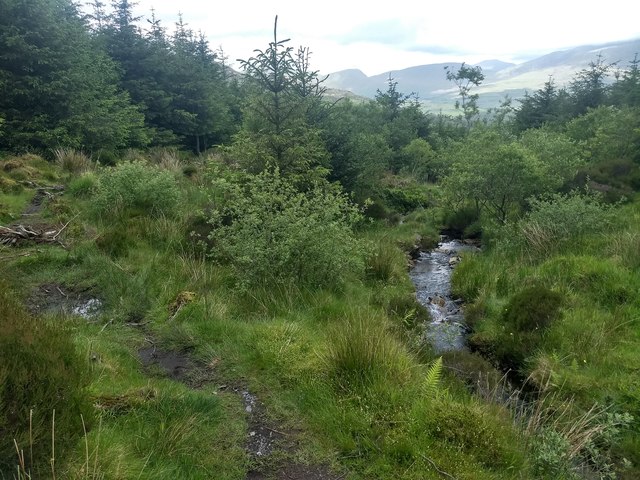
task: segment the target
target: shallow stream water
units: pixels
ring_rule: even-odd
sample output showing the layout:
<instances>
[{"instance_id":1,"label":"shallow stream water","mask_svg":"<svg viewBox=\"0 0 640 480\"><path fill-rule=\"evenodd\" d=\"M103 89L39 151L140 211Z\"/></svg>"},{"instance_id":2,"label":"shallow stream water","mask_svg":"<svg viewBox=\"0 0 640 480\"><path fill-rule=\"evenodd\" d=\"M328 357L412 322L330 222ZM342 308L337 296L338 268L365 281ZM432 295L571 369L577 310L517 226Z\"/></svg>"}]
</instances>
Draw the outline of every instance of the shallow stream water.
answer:
<instances>
[{"instance_id":1,"label":"shallow stream water","mask_svg":"<svg viewBox=\"0 0 640 480\"><path fill-rule=\"evenodd\" d=\"M460 350L465 348L465 337L468 330L464 323L460 300L451 297L451 278L453 270L459 260L458 253L465 251L477 251L478 247L466 244L459 240L451 240L444 237L438 247L430 252L422 252L415 265L410 272L410 276L416 288L416 295L418 302L427 308L431 316L432 321L425 326L424 337L425 341L431 344L436 353L453 350Z\"/></svg>"}]
</instances>

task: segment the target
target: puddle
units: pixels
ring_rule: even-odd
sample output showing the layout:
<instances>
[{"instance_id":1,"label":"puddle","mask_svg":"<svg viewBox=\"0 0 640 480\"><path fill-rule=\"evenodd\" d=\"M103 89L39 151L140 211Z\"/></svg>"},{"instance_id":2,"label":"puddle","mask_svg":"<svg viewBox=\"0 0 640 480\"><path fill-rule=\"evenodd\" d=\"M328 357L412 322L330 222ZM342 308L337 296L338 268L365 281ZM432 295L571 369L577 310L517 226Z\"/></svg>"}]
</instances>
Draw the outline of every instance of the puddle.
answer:
<instances>
[{"instance_id":1,"label":"puddle","mask_svg":"<svg viewBox=\"0 0 640 480\"><path fill-rule=\"evenodd\" d=\"M169 378L176 381L187 384L189 380L189 373L195 367L187 353L179 352L170 350L166 351L153 346L139 349L138 355L145 369L150 370L156 368L162 371Z\"/></svg>"},{"instance_id":2,"label":"puddle","mask_svg":"<svg viewBox=\"0 0 640 480\"><path fill-rule=\"evenodd\" d=\"M87 320L93 320L98 318L102 312L103 304L101 300L95 297L87 290L80 290L57 284L44 284L34 289L29 296L26 303L27 308L32 314L41 315L75 315L83 318Z\"/></svg>"}]
</instances>

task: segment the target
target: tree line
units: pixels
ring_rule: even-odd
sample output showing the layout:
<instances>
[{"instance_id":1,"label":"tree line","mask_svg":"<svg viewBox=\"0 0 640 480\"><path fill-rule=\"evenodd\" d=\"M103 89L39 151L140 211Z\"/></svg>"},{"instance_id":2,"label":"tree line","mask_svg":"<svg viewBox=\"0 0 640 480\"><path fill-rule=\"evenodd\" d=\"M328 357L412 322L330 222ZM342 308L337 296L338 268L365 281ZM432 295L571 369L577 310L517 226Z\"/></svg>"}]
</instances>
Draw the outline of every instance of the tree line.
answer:
<instances>
[{"instance_id":1,"label":"tree line","mask_svg":"<svg viewBox=\"0 0 640 480\"><path fill-rule=\"evenodd\" d=\"M251 58L241 61L242 75L229 68L224 52L212 50L203 32L194 32L181 17L170 30L152 13L146 20L135 16L129 0L114 0L109 7L99 0L92 1L90 14L85 14L70 0L1 1L0 9L0 150L12 152L44 151L66 146L87 152L105 164L115 163L123 149L174 146L200 154L215 145L227 162L253 174L273 167L303 190L319 180L338 181L360 201L371 198L370 215L385 217L391 210L402 213L434 201L425 185L439 181L451 188L446 200L452 207L472 201L478 214L489 211L503 223L526 196L566 184L582 164L585 177L603 180L613 159L632 177L637 166L640 89L639 59L633 59L627 67L618 70L599 56L565 87L558 87L551 78L542 88L526 95L514 107L509 99L488 115L480 114L474 89L485 79L480 67L461 66L442 73L458 87L460 117L426 113L415 95L402 93L393 77L372 101L327 101L323 75L312 68L310 48L295 48L277 36L277 19L272 40ZM511 162L523 175L503 179L506 192L494 189L499 169ZM545 133L527 133L534 128Z\"/></svg>"}]
</instances>

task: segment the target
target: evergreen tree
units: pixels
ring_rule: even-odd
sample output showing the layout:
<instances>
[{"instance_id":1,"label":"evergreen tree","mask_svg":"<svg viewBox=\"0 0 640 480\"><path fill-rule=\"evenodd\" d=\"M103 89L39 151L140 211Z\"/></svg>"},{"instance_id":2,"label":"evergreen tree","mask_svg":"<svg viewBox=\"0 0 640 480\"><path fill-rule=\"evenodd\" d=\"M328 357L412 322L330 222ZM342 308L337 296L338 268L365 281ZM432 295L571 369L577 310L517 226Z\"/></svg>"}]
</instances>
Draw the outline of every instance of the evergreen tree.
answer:
<instances>
[{"instance_id":1,"label":"evergreen tree","mask_svg":"<svg viewBox=\"0 0 640 480\"><path fill-rule=\"evenodd\" d=\"M556 123L562 120L566 116L567 104L567 94L565 90L557 88L551 76L541 89L537 90L531 96L527 91L524 98L519 101L521 105L516 111L515 120L515 126L518 131L522 131L532 128L538 128L546 124Z\"/></svg>"},{"instance_id":2,"label":"evergreen tree","mask_svg":"<svg viewBox=\"0 0 640 480\"><path fill-rule=\"evenodd\" d=\"M286 45L289 40L278 40L277 35L277 16L274 23L274 37L266 50L256 50L256 56L246 60L239 60L246 73L251 95L245 114L245 124L241 135L237 137L233 153L248 170L255 171L262 171L270 164L277 167L283 175L296 177L303 183L315 178L323 177L327 173L328 155L317 127L310 123L309 106L314 104L315 100L321 100L323 92L316 74L308 68L308 56L303 57L298 64L292 54L293 48Z\"/></svg>"},{"instance_id":3,"label":"evergreen tree","mask_svg":"<svg viewBox=\"0 0 640 480\"><path fill-rule=\"evenodd\" d=\"M606 81L613 64L606 64L601 54L598 54L596 60L589 63L589 67L578 72L574 78L570 83L569 90L573 107L573 115L577 116L585 113L589 108L593 108L605 104L607 93Z\"/></svg>"},{"instance_id":4,"label":"evergreen tree","mask_svg":"<svg viewBox=\"0 0 640 480\"><path fill-rule=\"evenodd\" d=\"M81 18L74 4L67 0L36 0L28 2L13 0L1 0L0 5L0 84L4 92L0 98L0 117L4 118L6 135L1 139L0 147L13 150L50 148L58 146L69 146L90 150L119 148L129 145L144 144L146 140L142 126L142 116L130 103L127 95L117 88L117 75L113 64L90 38L87 26Z\"/></svg>"},{"instance_id":5,"label":"evergreen tree","mask_svg":"<svg viewBox=\"0 0 640 480\"><path fill-rule=\"evenodd\" d=\"M618 75L616 81L612 87L611 92L611 96L613 103L622 106L640 107L640 60L636 54L626 70L620 75Z\"/></svg>"}]
</instances>

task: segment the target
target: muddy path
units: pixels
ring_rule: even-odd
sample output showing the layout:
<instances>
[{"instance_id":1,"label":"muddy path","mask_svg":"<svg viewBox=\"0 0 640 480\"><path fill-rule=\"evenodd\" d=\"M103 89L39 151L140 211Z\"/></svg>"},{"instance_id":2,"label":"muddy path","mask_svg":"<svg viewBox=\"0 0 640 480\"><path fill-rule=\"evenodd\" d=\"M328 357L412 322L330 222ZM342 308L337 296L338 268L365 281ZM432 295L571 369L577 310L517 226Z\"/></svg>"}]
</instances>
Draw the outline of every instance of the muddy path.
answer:
<instances>
[{"instance_id":1,"label":"muddy path","mask_svg":"<svg viewBox=\"0 0 640 480\"><path fill-rule=\"evenodd\" d=\"M217 389L237 396L241 401L247 424L247 432L244 443L250 466L245 479L250 480L274 479L281 480L339 480L345 477L334 475L326 465L306 465L292 460L300 447L300 432L288 428L279 424L269 417L266 404L248 388L246 381L239 379L226 383L215 373L215 364L208 365L195 359L192 351L188 350L181 351L163 348L142 323L139 327L144 330L146 345L137 351L143 372L148 375L159 375L183 384L192 389L199 389L209 384L215 384Z\"/></svg>"}]
</instances>

